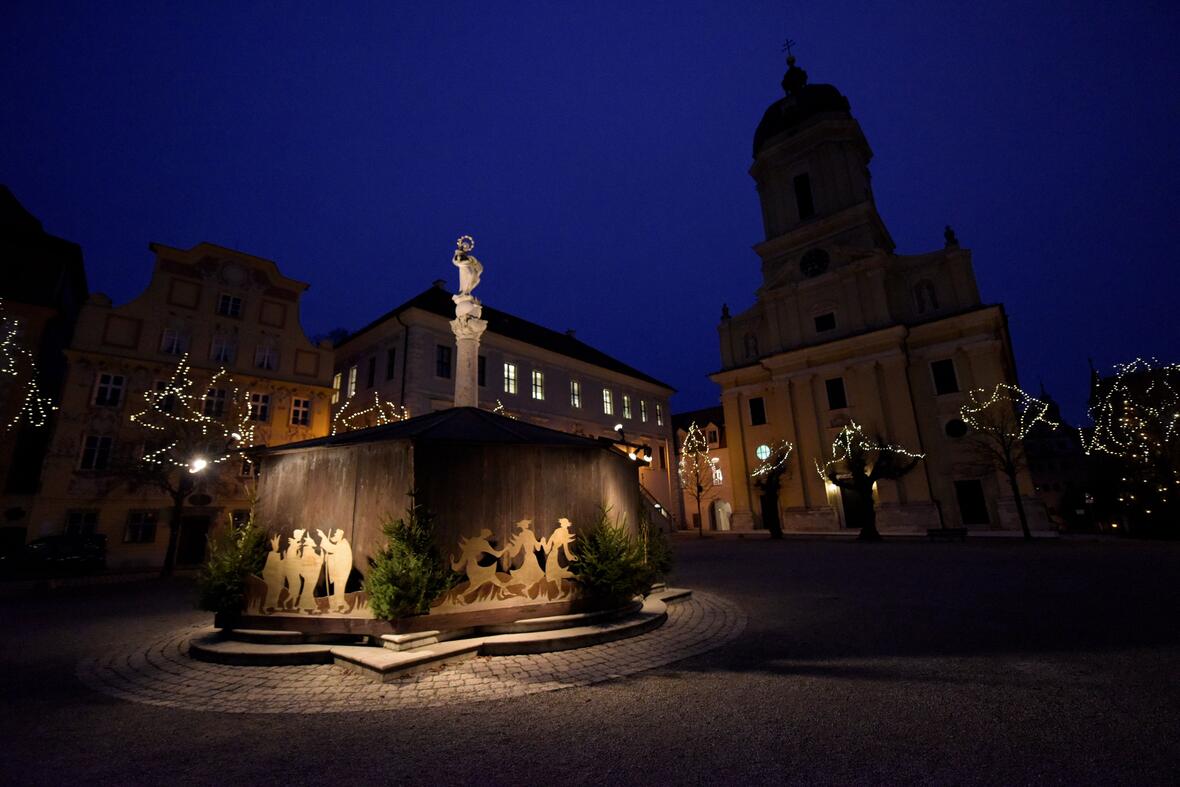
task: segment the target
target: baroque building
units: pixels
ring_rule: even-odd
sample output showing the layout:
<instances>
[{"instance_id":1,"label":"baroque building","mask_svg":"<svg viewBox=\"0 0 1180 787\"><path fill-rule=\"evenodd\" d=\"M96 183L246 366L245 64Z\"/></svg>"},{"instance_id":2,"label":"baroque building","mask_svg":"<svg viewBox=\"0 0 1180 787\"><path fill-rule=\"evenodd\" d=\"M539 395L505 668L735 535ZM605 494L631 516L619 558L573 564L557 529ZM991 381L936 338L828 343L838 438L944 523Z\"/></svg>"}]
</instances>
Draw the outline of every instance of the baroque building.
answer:
<instances>
[{"instance_id":1,"label":"baroque building","mask_svg":"<svg viewBox=\"0 0 1180 787\"><path fill-rule=\"evenodd\" d=\"M162 435L149 432L131 417L145 409L147 392L162 391L185 358L206 416L230 418L233 385L246 403L242 411L257 444L275 445L327 435L330 423L332 355L329 345L312 346L299 324L299 302L308 285L282 275L273 261L203 242L187 250L151 243L156 259L148 289L127 304L115 306L107 296L95 292L81 308L73 340L65 351L67 366L57 421L42 472L41 490L31 514L30 537L60 533L105 535L109 567L157 567L163 563L171 514L180 513L178 565L192 565L203 561L208 531L229 515L242 516L249 509L251 470L247 462L195 476L182 508L175 508L168 494L148 483L138 482L126 472ZM233 383L213 381L218 370L225 369Z\"/></svg>"},{"instance_id":2,"label":"baroque building","mask_svg":"<svg viewBox=\"0 0 1180 787\"><path fill-rule=\"evenodd\" d=\"M650 463L639 453L641 485L656 512L676 512L679 508L669 399L675 389L577 339L573 331L557 332L483 304L481 318L487 322L478 357L478 396L480 408L502 410L505 414L549 428L590 437L620 439L615 427L621 424L626 446L650 446ZM339 401L337 412L360 414L358 426L372 425L362 414L381 402L392 403L415 417L454 406L456 365L455 338L450 325L456 307L442 280L344 339L336 347L336 371L333 382Z\"/></svg>"},{"instance_id":3,"label":"baroque building","mask_svg":"<svg viewBox=\"0 0 1180 787\"><path fill-rule=\"evenodd\" d=\"M785 531L837 531L846 526L845 506L857 504L816 472L814 460L824 461L839 430L854 420L870 435L927 456L900 480L879 480L875 493L881 532L919 532L942 525L986 529L1019 529L1009 485L969 449L958 413L968 390L1015 382L1016 370L1003 306L982 302L974 277L970 251L961 247L948 226L943 247L915 255L899 255L875 204L870 179L871 149L844 96L832 85L808 83L806 72L789 57L783 96L767 109L755 132L751 170L761 204L765 238L753 248L761 259L762 279L753 307L732 316L724 308L719 331L722 369L710 377L721 386L733 484L733 528L751 530L777 516ZM777 496L761 495L749 475L769 446L785 438L796 448ZM1043 510L1027 501L1033 528L1047 526ZM1026 472L1020 481L1023 494L1034 494Z\"/></svg>"}]
</instances>

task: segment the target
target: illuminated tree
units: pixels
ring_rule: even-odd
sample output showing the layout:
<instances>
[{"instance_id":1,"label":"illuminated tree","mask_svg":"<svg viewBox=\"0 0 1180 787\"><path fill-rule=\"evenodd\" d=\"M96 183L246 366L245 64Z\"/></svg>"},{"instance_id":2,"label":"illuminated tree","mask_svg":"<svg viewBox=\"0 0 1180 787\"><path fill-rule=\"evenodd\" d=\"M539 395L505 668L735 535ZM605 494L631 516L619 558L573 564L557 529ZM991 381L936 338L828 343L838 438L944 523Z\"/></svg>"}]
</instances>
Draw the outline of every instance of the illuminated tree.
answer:
<instances>
[{"instance_id":1,"label":"illuminated tree","mask_svg":"<svg viewBox=\"0 0 1180 787\"><path fill-rule=\"evenodd\" d=\"M751 474L755 484L763 494L777 502L782 479L790 474L788 462L794 448L793 444L785 440L781 440L772 448L767 456ZM782 539L782 532L781 525L776 517L768 522L771 538L776 539Z\"/></svg>"},{"instance_id":2,"label":"illuminated tree","mask_svg":"<svg viewBox=\"0 0 1180 787\"><path fill-rule=\"evenodd\" d=\"M703 538L704 520L702 512L702 501L712 496L714 485L714 466L708 455L709 451L708 443L695 421L690 424L681 448L678 472L682 487L690 494L696 502L699 528L699 535Z\"/></svg>"},{"instance_id":3,"label":"illuminated tree","mask_svg":"<svg viewBox=\"0 0 1180 787\"><path fill-rule=\"evenodd\" d=\"M971 429L970 444L981 461L1002 472L1007 477L1014 499L1024 538L1030 541L1032 537L1019 488L1018 475L1029 467L1023 441L1034 427L1041 423L1051 430L1058 428L1058 424L1048 419L1049 404L1035 398L1016 386L1000 383L991 390L976 389L969 392L967 401L960 409L960 418Z\"/></svg>"},{"instance_id":4,"label":"illuminated tree","mask_svg":"<svg viewBox=\"0 0 1180 787\"><path fill-rule=\"evenodd\" d=\"M855 493L855 505L845 507L846 512L852 520L850 524L860 527L859 540L876 541L882 539L876 527L876 514L873 499L873 489L878 480L896 480L911 471L924 456L901 447L868 437L857 423L852 422L836 436L830 450L829 457L825 463L816 462L817 471L823 480L845 490Z\"/></svg>"},{"instance_id":5,"label":"illuminated tree","mask_svg":"<svg viewBox=\"0 0 1180 787\"><path fill-rule=\"evenodd\" d=\"M3 301L0 299L0 417L4 418L4 431L10 431L23 423L35 427L45 426L51 412L57 409L50 400L41 390L34 356L25 344L21 322L18 318L9 316L5 311Z\"/></svg>"},{"instance_id":6,"label":"illuminated tree","mask_svg":"<svg viewBox=\"0 0 1180 787\"><path fill-rule=\"evenodd\" d=\"M361 405L359 396L349 398L333 417L331 435L398 422L409 418L409 411L405 408L388 401L383 401L377 391L373 391L373 403L366 406Z\"/></svg>"},{"instance_id":7,"label":"illuminated tree","mask_svg":"<svg viewBox=\"0 0 1180 787\"><path fill-rule=\"evenodd\" d=\"M238 388L225 370L221 369L203 383L195 380L186 355L180 361L167 382L144 393L145 407L129 418L145 432L144 452L139 458L119 468L131 486L155 486L171 498L172 506L163 575L170 574L175 564L181 519L185 500L194 490L198 480L208 486L228 483L246 458L242 451L253 443L249 394Z\"/></svg>"},{"instance_id":8,"label":"illuminated tree","mask_svg":"<svg viewBox=\"0 0 1180 787\"><path fill-rule=\"evenodd\" d=\"M1180 380L1180 364L1162 364L1154 360L1137 359L1129 363L1116 365L1114 374L1104 378L1094 375L1089 413L1093 425L1088 436L1083 431L1083 446L1089 456L1106 459L1119 509L1126 515L1128 522L1154 529L1174 527L1180 500Z\"/></svg>"}]
</instances>

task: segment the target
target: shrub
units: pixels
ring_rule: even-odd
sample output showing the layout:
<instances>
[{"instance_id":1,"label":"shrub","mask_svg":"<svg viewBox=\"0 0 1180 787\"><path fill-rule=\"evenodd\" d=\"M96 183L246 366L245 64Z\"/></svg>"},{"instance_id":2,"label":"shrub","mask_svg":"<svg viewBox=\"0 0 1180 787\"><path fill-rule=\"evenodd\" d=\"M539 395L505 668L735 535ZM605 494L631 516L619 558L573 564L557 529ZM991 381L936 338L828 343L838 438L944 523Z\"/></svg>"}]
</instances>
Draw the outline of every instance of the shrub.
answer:
<instances>
[{"instance_id":1,"label":"shrub","mask_svg":"<svg viewBox=\"0 0 1180 787\"><path fill-rule=\"evenodd\" d=\"M603 509L598 523L577 538L574 543L577 558L571 565L571 570L588 598L612 606L622 605L649 589L655 573L645 560L645 551L642 542L630 534L623 523L611 523L608 510Z\"/></svg>"},{"instance_id":2,"label":"shrub","mask_svg":"<svg viewBox=\"0 0 1180 787\"><path fill-rule=\"evenodd\" d=\"M199 608L219 613L233 614L241 612L244 605L247 576L261 572L267 555L266 532L256 524L252 508L248 517L242 525L235 525L230 516L226 527L218 530L209 539L208 557L198 573Z\"/></svg>"},{"instance_id":3,"label":"shrub","mask_svg":"<svg viewBox=\"0 0 1180 787\"><path fill-rule=\"evenodd\" d=\"M434 543L433 515L422 506L412 502L405 518L385 522L381 528L388 542L370 561L370 570L364 582L370 608L376 618L390 620L428 612L431 603L460 579L448 566Z\"/></svg>"},{"instance_id":4,"label":"shrub","mask_svg":"<svg viewBox=\"0 0 1180 787\"><path fill-rule=\"evenodd\" d=\"M673 564L673 554L667 535L663 529L653 524L645 511L640 511L639 536L644 552L644 561L651 571L653 576L653 580L665 578L670 572Z\"/></svg>"}]
</instances>

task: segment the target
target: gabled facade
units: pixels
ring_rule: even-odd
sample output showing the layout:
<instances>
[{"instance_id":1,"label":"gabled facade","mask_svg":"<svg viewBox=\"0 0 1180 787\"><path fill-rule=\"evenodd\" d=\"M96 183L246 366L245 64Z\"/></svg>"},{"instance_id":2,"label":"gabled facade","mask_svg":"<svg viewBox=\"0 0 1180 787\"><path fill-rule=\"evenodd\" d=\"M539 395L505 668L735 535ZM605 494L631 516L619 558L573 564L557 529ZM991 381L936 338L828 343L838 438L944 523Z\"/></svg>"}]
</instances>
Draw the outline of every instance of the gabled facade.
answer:
<instances>
[{"instance_id":1,"label":"gabled facade","mask_svg":"<svg viewBox=\"0 0 1180 787\"><path fill-rule=\"evenodd\" d=\"M58 419L43 472L42 489L33 512L30 536L67 532L106 534L109 567L155 567L163 563L171 501L156 488L131 485L113 469L133 462L155 437L130 419L145 407L145 393L167 382L185 357L199 386L207 384L222 367L250 398L250 421L256 444L278 445L327 435L330 423L332 351L327 345L313 347L300 328L299 302L308 285L282 275L274 262L206 242L186 250L151 243L156 260L148 288L131 302L116 307L107 296L95 292L81 310L74 338L66 352L68 365ZM203 560L206 534L229 514L249 509L248 491L243 483L215 483L199 478L181 519L179 564L195 564ZM233 468L228 474L249 481L249 468ZM225 393L211 388L207 396L214 400Z\"/></svg>"},{"instance_id":2,"label":"gabled facade","mask_svg":"<svg viewBox=\"0 0 1180 787\"><path fill-rule=\"evenodd\" d=\"M944 525L988 529L1017 528L1014 502L1004 482L966 447L957 414L968 390L1015 382L1016 371L1003 307L981 302L969 254L946 228L943 247L916 255L899 255L874 203L868 166L872 153L845 97L833 85L808 85L806 73L791 60L782 84L786 95L767 110L755 134L753 175L761 200L765 239L754 247L761 260L763 281L752 307L732 317L725 308L719 328L722 369L710 377L720 384L729 440L735 528L754 528L776 515L786 531L837 531L846 526L844 493L818 476L813 461L824 460L839 429L854 421L881 439L926 454L926 460L899 480L877 483L878 525L883 532L916 532ZM761 449L783 439L795 444L794 456L776 500L760 494L749 478ZM1026 474L1020 479L1024 495L1034 493ZM1047 526L1041 507L1032 526Z\"/></svg>"},{"instance_id":3,"label":"gabled facade","mask_svg":"<svg viewBox=\"0 0 1180 787\"><path fill-rule=\"evenodd\" d=\"M619 438L614 426L622 424L627 443L652 447L652 462L640 465L641 485L665 511L679 510L669 398L675 389L578 340L573 334L556 332L484 304L482 318L489 323L480 343L478 393L480 408L491 410L500 405L507 414L549 428L591 437ZM373 404L374 396L406 408L413 417L454 406L455 339L450 326L456 307L442 280L347 338L336 347L336 384L341 408L356 398L355 410Z\"/></svg>"}]
</instances>

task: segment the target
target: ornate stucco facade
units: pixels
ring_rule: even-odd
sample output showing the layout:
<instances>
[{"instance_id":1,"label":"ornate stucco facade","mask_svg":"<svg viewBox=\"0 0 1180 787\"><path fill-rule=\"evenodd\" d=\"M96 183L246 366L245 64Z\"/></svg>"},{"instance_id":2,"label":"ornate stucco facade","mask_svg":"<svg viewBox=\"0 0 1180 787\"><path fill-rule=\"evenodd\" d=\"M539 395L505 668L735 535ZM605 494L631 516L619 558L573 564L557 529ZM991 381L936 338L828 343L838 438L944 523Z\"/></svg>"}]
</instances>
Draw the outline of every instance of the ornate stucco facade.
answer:
<instances>
[{"instance_id":1,"label":"ornate stucco facade","mask_svg":"<svg viewBox=\"0 0 1180 787\"><path fill-rule=\"evenodd\" d=\"M956 418L968 390L1015 382L1016 371L1003 307L980 300L969 251L961 247L948 227L942 248L913 255L898 255L873 199L868 166L872 153L845 97L833 86L808 84L806 74L791 61L782 85L786 95L767 110L756 132L751 171L761 200L765 239L754 247L761 260L763 280L752 307L732 316L724 309L720 326L721 370L711 376L721 387L733 490L733 528L751 530L776 514L786 531L838 531L846 526L841 491L818 476L813 461L826 457L836 433L852 420L882 439L926 455L914 470L896 481L880 480L876 488L878 525L883 532L919 532L941 525L989 529L1019 529L1006 481L980 463L965 441ZM749 479L758 449L785 438L796 447L776 500L763 497ZM1034 528L1048 526L1042 509L1031 497L1027 502ZM1023 492L1033 495L1027 473L1020 478Z\"/></svg>"},{"instance_id":2,"label":"ornate stucco facade","mask_svg":"<svg viewBox=\"0 0 1180 787\"><path fill-rule=\"evenodd\" d=\"M127 304L115 306L106 295L95 293L81 309L73 341L65 352L68 364L60 407L31 520L29 537L64 532L89 532L106 535L108 567L156 567L163 563L172 503L167 495L149 485L129 484L117 467L131 465L154 437L130 418L145 407L145 392L169 380L181 359L186 357L199 390L223 367L232 376L235 387L251 397L250 422L256 444L274 445L327 435L330 420L332 353L328 346L312 346L299 325L299 300L309 285L283 276L271 261L204 242L187 251L151 243L156 259L148 289ZM181 515L179 564L199 562L204 554L206 533L228 515L249 509L249 468L237 463L197 477Z\"/></svg>"}]
</instances>

